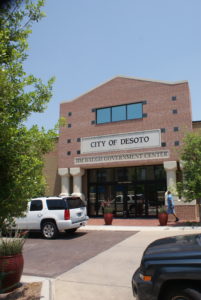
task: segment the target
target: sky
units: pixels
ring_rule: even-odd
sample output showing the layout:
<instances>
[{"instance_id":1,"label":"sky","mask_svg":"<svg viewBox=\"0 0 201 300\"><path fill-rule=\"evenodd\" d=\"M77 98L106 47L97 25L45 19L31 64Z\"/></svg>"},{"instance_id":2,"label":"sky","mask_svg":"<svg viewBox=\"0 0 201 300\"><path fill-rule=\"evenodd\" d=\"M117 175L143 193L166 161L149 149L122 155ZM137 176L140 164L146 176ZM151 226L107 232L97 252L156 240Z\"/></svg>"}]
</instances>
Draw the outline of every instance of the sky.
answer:
<instances>
[{"instance_id":1,"label":"sky","mask_svg":"<svg viewBox=\"0 0 201 300\"><path fill-rule=\"evenodd\" d=\"M133 77L170 82L187 80L189 82L192 104L193 120L201 120L201 0L47 0L43 10L47 16L39 22L34 24L32 28L33 31L29 38L29 45L28 58L24 65L27 74L33 74L46 82L52 76L56 77L53 90L53 95L45 112L41 114L35 113L29 118L26 124L29 128L35 124L47 130L53 128L59 118L59 107L61 102L72 100L107 81L119 75L127 77Z\"/></svg>"}]
</instances>

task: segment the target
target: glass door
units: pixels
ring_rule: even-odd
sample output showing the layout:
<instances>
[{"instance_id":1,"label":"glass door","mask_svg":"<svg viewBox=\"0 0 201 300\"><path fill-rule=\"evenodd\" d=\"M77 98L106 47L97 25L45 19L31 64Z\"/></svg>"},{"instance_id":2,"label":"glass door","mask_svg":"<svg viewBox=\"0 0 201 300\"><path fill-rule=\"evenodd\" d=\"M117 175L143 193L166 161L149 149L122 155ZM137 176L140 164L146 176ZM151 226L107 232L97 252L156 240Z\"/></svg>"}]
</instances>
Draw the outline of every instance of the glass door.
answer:
<instances>
[{"instance_id":1,"label":"glass door","mask_svg":"<svg viewBox=\"0 0 201 300\"><path fill-rule=\"evenodd\" d=\"M145 215L146 213L145 193L145 188L144 184L135 183L131 185L128 185L127 201L128 215L131 217L140 217Z\"/></svg>"},{"instance_id":2,"label":"glass door","mask_svg":"<svg viewBox=\"0 0 201 300\"><path fill-rule=\"evenodd\" d=\"M123 216L124 214L124 209L125 203L124 205L125 193L125 186L123 185L118 184L114 186L113 199L112 201L114 206L114 212L117 217L119 216Z\"/></svg>"}]
</instances>

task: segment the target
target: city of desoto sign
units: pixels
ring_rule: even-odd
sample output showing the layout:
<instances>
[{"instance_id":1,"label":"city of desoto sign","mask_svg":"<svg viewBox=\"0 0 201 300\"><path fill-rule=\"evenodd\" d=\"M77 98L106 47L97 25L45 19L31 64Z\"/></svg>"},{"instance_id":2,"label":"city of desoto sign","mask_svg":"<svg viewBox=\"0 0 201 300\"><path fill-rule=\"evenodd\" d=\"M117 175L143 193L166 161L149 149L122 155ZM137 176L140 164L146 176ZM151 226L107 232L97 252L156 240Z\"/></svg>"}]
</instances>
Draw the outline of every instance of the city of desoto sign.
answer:
<instances>
[{"instance_id":1,"label":"city of desoto sign","mask_svg":"<svg viewBox=\"0 0 201 300\"><path fill-rule=\"evenodd\" d=\"M100 136L89 137L81 138L81 154L104 152L118 151L125 150L142 149L146 148L161 147L161 132L159 128L154 130L150 130L139 132L134 132L115 134Z\"/></svg>"}]
</instances>

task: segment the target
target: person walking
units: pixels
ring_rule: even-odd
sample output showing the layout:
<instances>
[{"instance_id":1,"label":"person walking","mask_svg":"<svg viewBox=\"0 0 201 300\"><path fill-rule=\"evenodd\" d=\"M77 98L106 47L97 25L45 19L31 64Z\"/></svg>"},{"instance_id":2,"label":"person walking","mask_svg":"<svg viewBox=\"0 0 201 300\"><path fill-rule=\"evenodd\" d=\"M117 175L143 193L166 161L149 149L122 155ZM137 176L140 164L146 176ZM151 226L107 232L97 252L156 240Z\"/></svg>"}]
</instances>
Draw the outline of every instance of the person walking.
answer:
<instances>
[{"instance_id":1,"label":"person walking","mask_svg":"<svg viewBox=\"0 0 201 300\"><path fill-rule=\"evenodd\" d=\"M170 191L168 191L167 194L167 202L168 208L167 213L169 214L173 214L175 218L175 222L178 222L179 220L179 219L176 215L174 207L174 201L172 195Z\"/></svg>"}]
</instances>

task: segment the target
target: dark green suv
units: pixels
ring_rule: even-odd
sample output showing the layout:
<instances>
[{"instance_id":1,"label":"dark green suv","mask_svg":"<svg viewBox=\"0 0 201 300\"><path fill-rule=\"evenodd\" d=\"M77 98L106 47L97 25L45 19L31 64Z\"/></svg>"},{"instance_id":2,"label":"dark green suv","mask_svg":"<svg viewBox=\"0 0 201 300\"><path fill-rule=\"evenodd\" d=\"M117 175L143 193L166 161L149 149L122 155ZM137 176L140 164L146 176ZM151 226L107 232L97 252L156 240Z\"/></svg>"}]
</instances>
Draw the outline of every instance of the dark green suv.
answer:
<instances>
[{"instance_id":1,"label":"dark green suv","mask_svg":"<svg viewBox=\"0 0 201 300\"><path fill-rule=\"evenodd\" d=\"M201 300L201 234L195 234L193 235L183 235L160 239L155 241L148 246L144 252L140 266L134 274L132 280L133 295L139 300Z\"/></svg>"}]
</instances>

